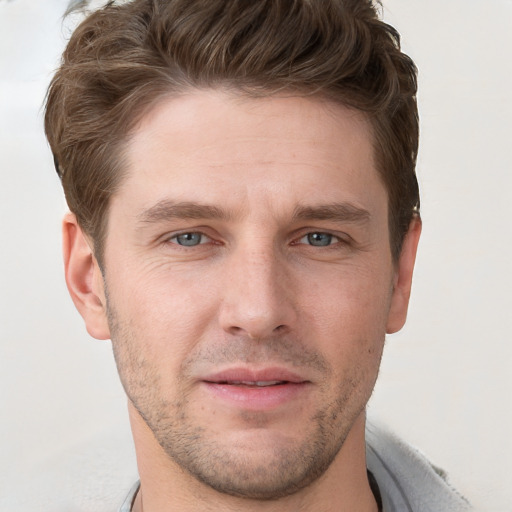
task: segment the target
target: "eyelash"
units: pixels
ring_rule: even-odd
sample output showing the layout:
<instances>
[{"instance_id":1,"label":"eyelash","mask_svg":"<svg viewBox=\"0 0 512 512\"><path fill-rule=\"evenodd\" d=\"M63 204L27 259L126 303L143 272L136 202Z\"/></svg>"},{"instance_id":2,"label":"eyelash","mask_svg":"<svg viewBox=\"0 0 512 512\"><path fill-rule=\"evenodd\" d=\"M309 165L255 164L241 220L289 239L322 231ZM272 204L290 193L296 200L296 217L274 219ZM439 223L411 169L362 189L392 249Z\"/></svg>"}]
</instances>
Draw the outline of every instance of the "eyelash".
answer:
<instances>
[{"instance_id":1,"label":"eyelash","mask_svg":"<svg viewBox=\"0 0 512 512\"><path fill-rule=\"evenodd\" d=\"M305 238L309 243L304 243L304 245L308 245L312 247L331 247L340 243L347 243L347 241L338 236L328 232L316 231L312 231L305 234L292 243L292 245L299 245ZM183 247L196 247L200 245L204 245L210 241L213 241L212 238L201 232L197 231L191 231L189 232L183 232L175 234L171 237L167 238L166 242ZM189 236L189 237L194 235L199 235L200 239L199 243L189 245L177 242L179 237ZM328 236L328 242L324 245L314 245L311 241L311 237L316 236Z\"/></svg>"},{"instance_id":2,"label":"eyelash","mask_svg":"<svg viewBox=\"0 0 512 512\"><path fill-rule=\"evenodd\" d=\"M176 234L166 240L173 245L177 245L181 247L195 247L209 242L207 241L212 241L212 239L203 233L198 231L192 231L188 232L184 232ZM178 239L179 237L183 237L187 235L199 235L202 240L207 239L206 241L200 241L199 243L192 245L181 244L173 241Z\"/></svg>"},{"instance_id":3,"label":"eyelash","mask_svg":"<svg viewBox=\"0 0 512 512\"><path fill-rule=\"evenodd\" d=\"M309 243L304 245L315 247L330 247L344 241L341 238L329 232L314 231L306 234L299 239L298 243L305 239L307 239ZM328 237L328 243L324 245L317 245L313 244L311 238L315 236L324 236Z\"/></svg>"}]
</instances>

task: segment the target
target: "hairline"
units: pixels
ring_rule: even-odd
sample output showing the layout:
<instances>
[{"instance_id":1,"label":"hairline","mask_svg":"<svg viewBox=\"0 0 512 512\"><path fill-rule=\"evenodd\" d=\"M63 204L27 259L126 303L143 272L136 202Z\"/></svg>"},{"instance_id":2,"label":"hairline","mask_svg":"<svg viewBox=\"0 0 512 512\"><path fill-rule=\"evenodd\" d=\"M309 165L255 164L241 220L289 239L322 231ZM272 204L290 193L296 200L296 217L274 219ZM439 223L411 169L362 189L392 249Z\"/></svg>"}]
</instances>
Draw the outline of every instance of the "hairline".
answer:
<instances>
[{"instance_id":1,"label":"hairline","mask_svg":"<svg viewBox=\"0 0 512 512\"><path fill-rule=\"evenodd\" d=\"M393 262L397 263L400 250L397 255L393 249L393 225L390 190L384 178L386 172L379 157L378 137L374 119L370 113L333 97L328 91L310 90L306 87L297 86L293 88L247 87L238 86L227 79L214 84L204 85L189 83L183 83L178 87L170 88L166 91L157 92L151 100L135 111L130 120L125 131L111 154L111 158L116 168L114 172L116 183L106 203L103 217L95 233L88 233L93 241L94 253L100 267L104 268L104 253L108 235L110 204L112 199L119 190L127 176L128 170L127 152L129 144L144 122L158 106L167 100L176 100L197 92L224 92L228 97L251 100L277 98L308 98L323 104L327 107L334 106L341 106L355 113L366 125L368 129L368 135L373 150L372 159L374 163L374 169L387 194L387 214L388 236ZM329 114L336 118L334 110L325 108ZM411 221L415 216L419 216L418 212L411 212Z\"/></svg>"}]
</instances>

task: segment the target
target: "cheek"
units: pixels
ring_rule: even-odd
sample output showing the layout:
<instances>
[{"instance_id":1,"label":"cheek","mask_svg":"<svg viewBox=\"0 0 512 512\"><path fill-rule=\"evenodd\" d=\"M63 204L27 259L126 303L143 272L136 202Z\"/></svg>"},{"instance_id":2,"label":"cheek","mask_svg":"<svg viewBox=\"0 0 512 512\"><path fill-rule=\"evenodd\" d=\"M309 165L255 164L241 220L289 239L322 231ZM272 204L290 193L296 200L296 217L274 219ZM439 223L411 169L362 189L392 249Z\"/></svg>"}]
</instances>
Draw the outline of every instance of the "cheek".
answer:
<instances>
[{"instance_id":1,"label":"cheek","mask_svg":"<svg viewBox=\"0 0 512 512\"><path fill-rule=\"evenodd\" d=\"M109 301L119 324L118 333L124 339L118 341L132 346L132 350L137 352L147 363L158 367L177 368L203 336L215 314L215 294L213 290L205 290L204 280L182 278L179 273L167 272L151 273L131 272L128 266L126 271L109 281Z\"/></svg>"},{"instance_id":2,"label":"cheek","mask_svg":"<svg viewBox=\"0 0 512 512\"><path fill-rule=\"evenodd\" d=\"M314 336L318 349L330 363L334 371L334 382L341 383L340 396L346 396L347 400L356 400L356 394L362 400L371 393L377 376L384 344L386 323L390 304L391 288L388 280L375 272L353 270L334 274L322 287L318 282L314 287L314 291L307 300L305 330ZM350 398L345 391L348 385L355 397Z\"/></svg>"},{"instance_id":3,"label":"cheek","mask_svg":"<svg viewBox=\"0 0 512 512\"><path fill-rule=\"evenodd\" d=\"M299 294L303 297L303 305L302 310L307 318L307 322L315 326L315 330L324 337L338 339L340 345L353 343L359 346L362 343L380 342L385 332L386 323L391 301L391 277L367 268L346 268L330 273L327 279L309 282L307 287L303 287Z\"/></svg>"}]
</instances>

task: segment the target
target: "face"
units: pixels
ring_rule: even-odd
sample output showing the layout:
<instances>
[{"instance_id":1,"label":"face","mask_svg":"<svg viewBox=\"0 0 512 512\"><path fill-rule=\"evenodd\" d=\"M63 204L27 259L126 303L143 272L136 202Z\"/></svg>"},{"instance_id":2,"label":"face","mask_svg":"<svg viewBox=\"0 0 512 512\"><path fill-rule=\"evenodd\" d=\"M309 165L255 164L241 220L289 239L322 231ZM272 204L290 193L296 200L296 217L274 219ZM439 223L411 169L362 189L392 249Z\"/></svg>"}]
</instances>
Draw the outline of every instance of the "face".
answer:
<instances>
[{"instance_id":1,"label":"face","mask_svg":"<svg viewBox=\"0 0 512 512\"><path fill-rule=\"evenodd\" d=\"M220 91L204 91L162 101L143 120L126 146L127 178L111 201L105 255L104 277L109 327L120 376L133 408L139 413L172 463L218 491L245 497L268 498L286 495L311 483L329 468L369 399L377 375L386 329L392 316L396 270L391 258L388 228L387 195L375 168L369 125L360 113L316 99L274 97L262 99L239 98Z\"/></svg>"}]
</instances>

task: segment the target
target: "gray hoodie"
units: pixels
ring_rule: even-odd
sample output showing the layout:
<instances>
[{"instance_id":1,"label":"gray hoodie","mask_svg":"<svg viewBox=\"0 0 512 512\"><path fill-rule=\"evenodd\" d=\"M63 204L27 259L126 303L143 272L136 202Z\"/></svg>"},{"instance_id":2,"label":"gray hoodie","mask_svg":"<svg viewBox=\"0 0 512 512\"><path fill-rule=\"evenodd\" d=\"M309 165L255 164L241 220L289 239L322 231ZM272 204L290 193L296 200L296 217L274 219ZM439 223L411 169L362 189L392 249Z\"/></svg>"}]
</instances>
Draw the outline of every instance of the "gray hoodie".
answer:
<instances>
[{"instance_id":1,"label":"gray hoodie","mask_svg":"<svg viewBox=\"0 0 512 512\"><path fill-rule=\"evenodd\" d=\"M366 429L366 454L368 471L372 474L377 485L382 502L382 512L467 512L473 510L468 502L447 483L445 473L431 464L422 454L398 438L386 429L367 420ZM139 488L139 481L133 486L118 512L130 512L133 501Z\"/></svg>"}]
</instances>

